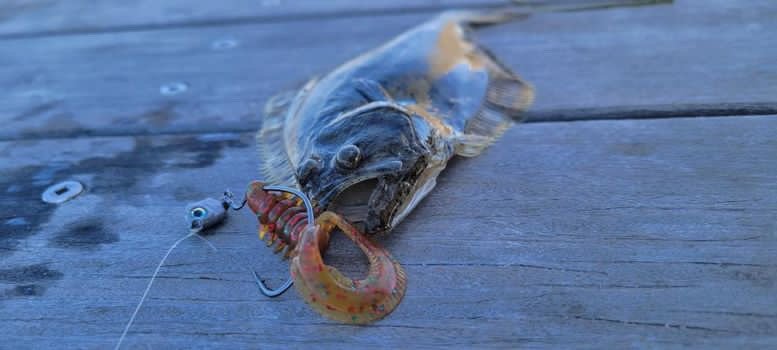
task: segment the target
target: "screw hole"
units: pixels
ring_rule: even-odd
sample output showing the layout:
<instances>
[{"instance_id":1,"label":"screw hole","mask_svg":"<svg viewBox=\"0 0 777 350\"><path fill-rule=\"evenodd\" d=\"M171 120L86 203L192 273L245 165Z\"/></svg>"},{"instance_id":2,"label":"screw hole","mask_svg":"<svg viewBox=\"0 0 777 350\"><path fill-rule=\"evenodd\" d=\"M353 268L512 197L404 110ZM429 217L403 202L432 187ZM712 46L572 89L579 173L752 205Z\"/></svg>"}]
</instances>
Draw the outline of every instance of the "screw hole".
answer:
<instances>
[{"instance_id":1,"label":"screw hole","mask_svg":"<svg viewBox=\"0 0 777 350\"><path fill-rule=\"evenodd\" d=\"M223 40L219 40L212 43L211 47L215 50L226 50L231 49L237 47L238 43L236 40L230 39L225 39Z\"/></svg>"},{"instance_id":2,"label":"screw hole","mask_svg":"<svg viewBox=\"0 0 777 350\"><path fill-rule=\"evenodd\" d=\"M69 200L80 194L84 189L83 185L76 181L65 181L60 183L50 186L42 193L41 198L45 203L59 204Z\"/></svg>"},{"instance_id":3,"label":"screw hole","mask_svg":"<svg viewBox=\"0 0 777 350\"><path fill-rule=\"evenodd\" d=\"M176 95L185 92L188 88L188 84L181 82L175 82L167 84L160 86L160 93L164 95Z\"/></svg>"}]
</instances>

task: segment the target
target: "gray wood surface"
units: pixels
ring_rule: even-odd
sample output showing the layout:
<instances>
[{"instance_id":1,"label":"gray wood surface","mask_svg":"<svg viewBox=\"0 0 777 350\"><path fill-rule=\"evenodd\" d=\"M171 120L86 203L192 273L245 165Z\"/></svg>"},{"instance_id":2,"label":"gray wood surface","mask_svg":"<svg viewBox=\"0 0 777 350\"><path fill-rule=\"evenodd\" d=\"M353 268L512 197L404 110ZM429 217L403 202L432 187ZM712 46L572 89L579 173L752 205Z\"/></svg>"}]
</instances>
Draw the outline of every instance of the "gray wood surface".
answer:
<instances>
[{"instance_id":1,"label":"gray wood surface","mask_svg":"<svg viewBox=\"0 0 777 350\"><path fill-rule=\"evenodd\" d=\"M191 2L186 0L168 0L164 1L148 0L61 1L39 0L8 0L0 3L0 38L25 38L41 36L65 35L100 32L157 29L172 27L185 27L214 26L239 23L268 22L283 20L301 20L331 16L346 17L364 15L374 16L419 11L436 11L450 7L465 8L499 7L509 5L510 0L439 0L423 1L401 0L373 0L369 1L347 0L320 1L314 0L232 0Z\"/></svg>"},{"instance_id":2,"label":"gray wood surface","mask_svg":"<svg viewBox=\"0 0 777 350\"><path fill-rule=\"evenodd\" d=\"M406 15L371 17L363 16L273 23L124 32L0 40L0 86L4 87L3 102L0 106L0 139L225 131L251 131L259 126L263 102L272 94L329 69L432 17L431 13L410 13ZM771 1L748 1L747 6L732 5L730 1L679 1L672 5L568 13L538 14L527 20L485 29L478 34L482 42L537 87L537 100L529 118L533 120L567 120L597 118L755 114L777 113L777 67L775 7ZM188 89L179 93L161 93L166 87L184 83Z\"/></svg>"},{"instance_id":3,"label":"gray wood surface","mask_svg":"<svg viewBox=\"0 0 777 350\"><path fill-rule=\"evenodd\" d=\"M226 254L259 270L272 283L280 283L288 268L256 240L254 218L240 212L209 237L222 251L213 254L201 240L186 241L170 258L126 342L132 347L182 347L343 346L494 346L623 348L628 347L772 347L777 341L777 266L773 258L777 255L777 117L752 117L524 124L514 128L480 158L455 160L440 178L438 188L395 232L380 239L408 270L409 284L406 299L390 317L370 327L343 326L323 319L308 309L294 291L272 300L260 297L243 265L235 265ZM2 229L0 322L6 347L110 347L117 339L157 261L171 243L184 234L183 207L189 201L217 194L226 186L238 190L254 177L257 161L250 133L88 138L68 140L11 141L0 143L0 164L7 164L0 178ZM82 180L89 190L74 200L58 206L42 204L37 197L48 184L65 179ZM355 276L365 269L347 240L335 240L329 262Z\"/></svg>"},{"instance_id":4,"label":"gray wood surface","mask_svg":"<svg viewBox=\"0 0 777 350\"><path fill-rule=\"evenodd\" d=\"M479 31L478 38L508 64L536 85L538 97L528 121L545 122L519 125L479 158L452 160L431 195L391 234L378 238L406 268L410 281L405 301L387 319L366 327L344 326L319 317L292 291L274 300L261 297L246 268L254 268L274 286L286 279L288 266L257 241L255 220L246 212L237 213L208 237L220 250L214 253L199 239L186 240L170 257L125 343L128 348L444 347L449 348L774 348L777 344L777 208L777 38L777 7L773 1L679 0L673 5L534 15L529 19ZM329 69L452 6L496 7L503 1L261 1L230 0L192 4L186 1L12 1L0 3L0 217L0 348L110 348L115 344L154 268L170 244L184 235L184 205L230 188L239 193L259 172L252 132L261 124L262 102L274 92ZM348 241L336 235L326 260L354 278L366 271L365 261ZM84 182L87 191L70 202L55 206L39 201L45 187L68 178Z\"/></svg>"}]
</instances>

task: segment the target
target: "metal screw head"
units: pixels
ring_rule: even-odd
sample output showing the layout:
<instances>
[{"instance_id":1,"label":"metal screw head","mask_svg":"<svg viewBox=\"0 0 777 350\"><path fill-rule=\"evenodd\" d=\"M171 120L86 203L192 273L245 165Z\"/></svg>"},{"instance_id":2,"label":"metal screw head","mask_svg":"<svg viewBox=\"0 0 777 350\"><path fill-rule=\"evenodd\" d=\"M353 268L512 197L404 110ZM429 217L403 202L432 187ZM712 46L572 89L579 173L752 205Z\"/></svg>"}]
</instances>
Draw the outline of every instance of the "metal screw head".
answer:
<instances>
[{"instance_id":1,"label":"metal screw head","mask_svg":"<svg viewBox=\"0 0 777 350\"><path fill-rule=\"evenodd\" d=\"M83 191L84 187L80 182L74 181L65 181L48 187L43 193L41 197L43 201L47 203L58 204L62 203L75 197Z\"/></svg>"},{"instance_id":2,"label":"metal screw head","mask_svg":"<svg viewBox=\"0 0 777 350\"><path fill-rule=\"evenodd\" d=\"M181 82L173 82L160 86L160 93L164 95L176 95L185 92L188 88L188 84Z\"/></svg>"}]
</instances>

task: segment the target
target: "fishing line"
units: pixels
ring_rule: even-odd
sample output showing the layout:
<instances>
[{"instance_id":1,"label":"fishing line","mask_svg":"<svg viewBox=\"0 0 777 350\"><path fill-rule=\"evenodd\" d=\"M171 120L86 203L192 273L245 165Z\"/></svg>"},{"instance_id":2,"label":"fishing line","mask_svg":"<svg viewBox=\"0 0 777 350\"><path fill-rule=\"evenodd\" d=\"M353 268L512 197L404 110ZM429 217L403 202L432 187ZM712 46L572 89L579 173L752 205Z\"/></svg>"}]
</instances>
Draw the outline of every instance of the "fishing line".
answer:
<instances>
[{"instance_id":1,"label":"fishing line","mask_svg":"<svg viewBox=\"0 0 777 350\"><path fill-rule=\"evenodd\" d=\"M206 243L215 253L220 251L217 247L200 233L209 228L220 224L227 218L227 209L238 210L243 208L247 201L246 197L236 204L233 194L227 189L220 201L212 198L205 199L187 206L187 214L186 218L189 224L189 233L175 241L168 249L156 267L141 297L114 348L116 350L120 349L121 345L146 299L159 273L165 262L172 252L178 245L192 236L196 236ZM294 281L290 278L280 287L274 290L267 288L256 272L246 264L241 264L231 253L223 252L235 266L245 266L252 275L262 294L268 297L276 297L288 290ZM283 186L265 186L263 189L291 193L301 198L305 204L309 222L313 222L314 215L311 202L303 193L296 189Z\"/></svg>"},{"instance_id":2,"label":"fishing line","mask_svg":"<svg viewBox=\"0 0 777 350\"><path fill-rule=\"evenodd\" d=\"M144 292L143 293L140 300L136 306L117 343L114 349L118 350L121 345L146 299L152 287L153 283L157 277L166 260L175 248L184 241L194 236L202 240L215 252L220 252L220 250L209 240L195 231L193 231L182 237L172 244L163 257L152 274ZM241 265L232 254L226 253L227 256L234 265ZM255 276L257 275L252 269L248 268L251 273Z\"/></svg>"},{"instance_id":3,"label":"fishing line","mask_svg":"<svg viewBox=\"0 0 777 350\"><path fill-rule=\"evenodd\" d=\"M157 266L152 275L139 302L138 303L135 308L118 341L114 349L118 350L132 325L140 309L145 301L150 290L156 278L164 263L174 249L182 242L194 235L200 236L195 232L190 232L173 243L167 251ZM213 249L216 248L208 242Z\"/></svg>"}]
</instances>

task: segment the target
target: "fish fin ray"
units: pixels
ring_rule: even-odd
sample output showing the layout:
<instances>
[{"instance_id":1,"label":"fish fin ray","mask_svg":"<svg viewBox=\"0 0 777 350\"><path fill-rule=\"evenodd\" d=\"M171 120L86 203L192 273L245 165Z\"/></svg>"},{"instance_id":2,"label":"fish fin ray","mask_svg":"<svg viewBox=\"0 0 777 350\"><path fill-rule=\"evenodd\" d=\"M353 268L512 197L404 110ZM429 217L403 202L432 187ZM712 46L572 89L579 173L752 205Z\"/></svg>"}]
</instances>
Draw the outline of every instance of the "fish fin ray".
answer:
<instances>
[{"instance_id":1,"label":"fish fin ray","mask_svg":"<svg viewBox=\"0 0 777 350\"><path fill-rule=\"evenodd\" d=\"M257 147L261 161L260 168L260 173L264 181L275 184L290 186L296 186L296 182L295 173L286 153L283 132L287 113L300 89L291 89L277 94L268 99L264 107L264 115L262 126L256 135Z\"/></svg>"},{"instance_id":2,"label":"fish fin ray","mask_svg":"<svg viewBox=\"0 0 777 350\"><path fill-rule=\"evenodd\" d=\"M356 79L354 82L354 86L357 91L364 97L367 102L382 101L391 101L392 99L387 91L377 82L373 80L367 79Z\"/></svg>"}]
</instances>

